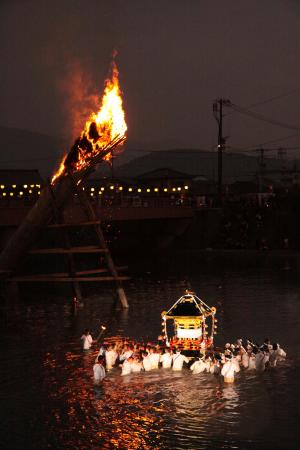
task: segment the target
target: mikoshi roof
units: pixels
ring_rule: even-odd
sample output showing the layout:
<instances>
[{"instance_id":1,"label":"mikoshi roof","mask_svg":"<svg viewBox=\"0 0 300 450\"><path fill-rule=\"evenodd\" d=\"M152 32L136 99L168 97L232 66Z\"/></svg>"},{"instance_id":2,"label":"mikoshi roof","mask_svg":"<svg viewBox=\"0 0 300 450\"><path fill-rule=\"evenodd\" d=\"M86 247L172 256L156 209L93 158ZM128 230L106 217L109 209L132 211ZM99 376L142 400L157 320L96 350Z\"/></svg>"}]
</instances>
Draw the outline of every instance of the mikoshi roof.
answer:
<instances>
[{"instance_id":1,"label":"mikoshi roof","mask_svg":"<svg viewBox=\"0 0 300 450\"><path fill-rule=\"evenodd\" d=\"M189 291L187 293L178 299L175 303L164 315L168 317L189 316L207 316L211 315L215 313L215 307L210 307L202 300L193 293Z\"/></svg>"}]
</instances>

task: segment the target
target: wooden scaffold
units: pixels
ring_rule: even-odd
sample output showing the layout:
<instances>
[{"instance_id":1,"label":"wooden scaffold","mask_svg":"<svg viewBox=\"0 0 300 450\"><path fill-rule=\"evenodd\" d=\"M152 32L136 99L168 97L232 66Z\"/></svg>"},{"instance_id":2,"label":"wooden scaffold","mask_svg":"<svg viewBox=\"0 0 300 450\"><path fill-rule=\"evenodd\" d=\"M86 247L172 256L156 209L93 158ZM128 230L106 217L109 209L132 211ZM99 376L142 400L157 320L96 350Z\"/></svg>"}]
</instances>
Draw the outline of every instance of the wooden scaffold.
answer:
<instances>
[{"instance_id":1,"label":"wooden scaffold","mask_svg":"<svg viewBox=\"0 0 300 450\"><path fill-rule=\"evenodd\" d=\"M121 282L129 279L129 277L119 275L119 271L123 271L125 267L116 267L102 231L100 218L96 214L82 186L83 182L103 159L111 153L114 148L123 143L125 136L117 137L97 151L88 152L83 164L78 169L75 163L79 153L78 148L83 146L82 139L76 141L73 147L63 162L63 169L59 175L44 187L38 200L20 226L10 239L0 256L0 272L8 282L39 282L72 283L74 294L80 301L82 297L80 282L97 282L110 281L115 283L117 294L123 308L128 308L128 302ZM16 275L16 271L28 253L33 254L60 254L65 257L66 271L57 273L33 275ZM75 226L93 228L96 239L95 245L72 246L69 233L69 229ZM77 271L75 265L74 254L83 254L85 253L98 253L103 255L105 267ZM41 233L47 227L61 231L63 239L63 246L54 248L36 248L35 246ZM87 219L79 223L65 223L63 211L70 198L74 197L75 193L86 218Z\"/></svg>"}]
</instances>

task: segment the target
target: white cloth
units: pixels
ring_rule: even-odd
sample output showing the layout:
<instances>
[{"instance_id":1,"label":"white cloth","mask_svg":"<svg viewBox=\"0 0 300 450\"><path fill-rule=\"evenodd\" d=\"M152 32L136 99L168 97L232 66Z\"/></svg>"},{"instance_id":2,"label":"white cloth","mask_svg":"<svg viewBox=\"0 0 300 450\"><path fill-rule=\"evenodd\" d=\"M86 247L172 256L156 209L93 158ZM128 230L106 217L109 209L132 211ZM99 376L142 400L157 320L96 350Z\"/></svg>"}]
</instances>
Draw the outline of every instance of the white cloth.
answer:
<instances>
[{"instance_id":1,"label":"white cloth","mask_svg":"<svg viewBox=\"0 0 300 450\"><path fill-rule=\"evenodd\" d=\"M285 358L286 356L286 352L284 352L284 350L280 348L279 348L276 350L272 351L269 357L270 365L271 367L275 367L277 365L277 361Z\"/></svg>"},{"instance_id":2,"label":"white cloth","mask_svg":"<svg viewBox=\"0 0 300 450\"><path fill-rule=\"evenodd\" d=\"M249 360L248 369L251 370L256 369L256 359L255 355L251 355L250 357L249 355Z\"/></svg>"},{"instance_id":3,"label":"white cloth","mask_svg":"<svg viewBox=\"0 0 300 450\"><path fill-rule=\"evenodd\" d=\"M242 365L245 369L248 368L249 364L249 354L247 353L243 353L242 356Z\"/></svg>"},{"instance_id":4,"label":"white cloth","mask_svg":"<svg viewBox=\"0 0 300 450\"><path fill-rule=\"evenodd\" d=\"M173 364L172 369L175 371L181 371L183 366L184 361L185 362L187 363L189 362L188 358L180 353L176 353L175 355L172 355Z\"/></svg>"},{"instance_id":5,"label":"white cloth","mask_svg":"<svg viewBox=\"0 0 300 450\"><path fill-rule=\"evenodd\" d=\"M105 358L105 355L106 351L104 347L100 347L99 351L95 359L95 363L99 362L98 361L98 357L100 356L104 356Z\"/></svg>"},{"instance_id":6,"label":"white cloth","mask_svg":"<svg viewBox=\"0 0 300 450\"><path fill-rule=\"evenodd\" d=\"M169 353L167 352L160 356L160 362L162 363L162 367L165 368L171 368L172 362L172 355Z\"/></svg>"},{"instance_id":7,"label":"white cloth","mask_svg":"<svg viewBox=\"0 0 300 450\"><path fill-rule=\"evenodd\" d=\"M133 361L132 366L131 368L132 372L140 372L142 369L142 363L138 361Z\"/></svg>"},{"instance_id":8,"label":"white cloth","mask_svg":"<svg viewBox=\"0 0 300 450\"><path fill-rule=\"evenodd\" d=\"M213 362L211 362L209 370L209 373L214 374L215 370L215 366Z\"/></svg>"},{"instance_id":9,"label":"white cloth","mask_svg":"<svg viewBox=\"0 0 300 450\"><path fill-rule=\"evenodd\" d=\"M127 375L131 373L132 371L132 363L131 363L127 360L126 359L122 365L122 371L121 376Z\"/></svg>"},{"instance_id":10,"label":"white cloth","mask_svg":"<svg viewBox=\"0 0 300 450\"><path fill-rule=\"evenodd\" d=\"M209 374L210 371L211 363L212 362L208 359L204 361L205 369Z\"/></svg>"},{"instance_id":11,"label":"white cloth","mask_svg":"<svg viewBox=\"0 0 300 450\"><path fill-rule=\"evenodd\" d=\"M142 364L145 371L149 371L152 370L152 365L151 361L149 357L149 355L146 357L144 357Z\"/></svg>"},{"instance_id":12,"label":"white cloth","mask_svg":"<svg viewBox=\"0 0 300 450\"><path fill-rule=\"evenodd\" d=\"M191 369L193 374L198 374L204 372L206 369L206 365L201 359L197 361L195 361L190 367L190 371Z\"/></svg>"},{"instance_id":13,"label":"white cloth","mask_svg":"<svg viewBox=\"0 0 300 450\"><path fill-rule=\"evenodd\" d=\"M149 358L151 362L151 369L158 369L158 365L160 360L160 354L158 353L150 353L149 356Z\"/></svg>"},{"instance_id":14,"label":"white cloth","mask_svg":"<svg viewBox=\"0 0 300 450\"><path fill-rule=\"evenodd\" d=\"M111 368L115 365L118 355L118 354L115 350L111 349L113 350L106 351L105 354L105 355L106 366L107 370L113 369Z\"/></svg>"},{"instance_id":15,"label":"white cloth","mask_svg":"<svg viewBox=\"0 0 300 450\"><path fill-rule=\"evenodd\" d=\"M84 335L86 334L82 335L81 339L83 342L83 349L86 350L90 349L93 342L93 339L91 335L90 334L86 335Z\"/></svg>"},{"instance_id":16,"label":"white cloth","mask_svg":"<svg viewBox=\"0 0 300 450\"><path fill-rule=\"evenodd\" d=\"M277 364L277 355L276 351L272 351L271 353L270 351L270 355L269 359L270 365L271 367L275 367Z\"/></svg>"},{"instance_id":17,"label":"white cloth","mask_svg":"<svg viewBox=\"0 0 300 450\"><path fill-rule=\"evenodd\" d=\"M214 374L219 375L221 371L220 363L219 362L215 362L211 365L210 369L210 373Z\"/></svg>"},{"instance_id":18,"label":"white cloth","mask_svg":"<svg viewBox=\"0 0 300 450\"><path fill-rule=\"evenodd\" d=\"M224 379L228 378L229 379L234 379L234 376L237 368L236 364L233 361L229 360L231 361L226 361L226 362L223 366L221 371L221 375L225 378Z\"/></svg>"},{"instance_id":19,"label":"white cloth","mask_svg":"<svg viewBox=\"0 0 300 450\"><path fill-rule=\"evenodd\" d=\"M278 356L278 357L283 358L287 357L286 356L286 353L283 349L279 347L276 351Z\"/></svg>"},{"instance_id":20,"label":"white cloth","mask_svg":"<svg viewBox=\"0 0 300 450\"><path fill-rule=\"evenodd\" d=\"M94 379L96 381L102 381L105 377L106 375L104 367L100 364L96 363L93 367Z\"/></svg>"},{"instance_id":21,"label":"white cloth","mask_svg":"<svg viewBox=\"0 0 300 450\"><path fill-rule=\"evenodd\" d=\"M240 367L239 360L238 361L237 357L233 357L232 359L232 363L233 363L235 367L235 371L238 372L240 371Z\"/></svg>"},{"instance_id":22,"label":"white cloth","mask_svg":"<svg viewBox=\"0 0 300 450\"><path fill-rule=\"evenodd\" d=\"M120 361L124 361L126 360L133 355L133 351L132 350L128 350L126 351L120 355Z\"/></svg>"},{"instance_id":23,"label":"white cloth","mask_svg":"<svg viewBox=\"0 0 300 450\"><path fill-rule=\"evenodd\" d=\"M104 356L104 355L106 351L104 347L102 346L101 346L98 353L98 356Z\"/></svg>"},{"instance_id":24,"label":"white cloth","mask_svg":"<svg viewBox=\"0 0 300 450\"><path fill-rule=\"evenodd\" d=\"M267 355L263 352L259 352L256 354L255 361L256 370L260 371L264 371L265 369L266 362L269 360L269 356Z\"/></svg>"},{"instance_id":25,"label":"white cloth","mask_svg":"<svg viewBox=\"0 0 300 450\"><path fill-rule=\"evenodd\" d=\"M185 338L192 339L199 339L202 335L202 330L201 328L195 329L183 329L177 328L177 337L180 339L187 339Z\"/></svg>"}]
</instances>

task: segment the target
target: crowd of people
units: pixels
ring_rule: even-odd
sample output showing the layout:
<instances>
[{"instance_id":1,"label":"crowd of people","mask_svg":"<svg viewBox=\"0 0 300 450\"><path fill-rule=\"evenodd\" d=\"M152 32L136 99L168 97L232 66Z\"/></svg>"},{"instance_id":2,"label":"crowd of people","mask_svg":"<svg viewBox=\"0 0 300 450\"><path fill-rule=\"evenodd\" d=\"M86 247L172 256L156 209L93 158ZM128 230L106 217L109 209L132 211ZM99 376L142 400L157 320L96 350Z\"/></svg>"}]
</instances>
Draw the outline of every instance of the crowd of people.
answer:
<instances>
[{"instance_id":1,"label":"crowd of people","mask_svg":"<svg viewBox=\"0 0 300 450\"><path fill-rule=\"evenodd\" d=\"M282 249L289 249L291 245L295 244L294 232L292 227L287 222L287 217L290 218L293 211L287 200L285 202L274 196L270 196L259 203L249 199L243 199L228 201L224 205L222 217L218 234L215 243L212 242L212 246L217 245L223 248L230 249L255 249L259 250Z\"/></svg>"},{"instance_id":2,"label":"crowd of people","mask_svg":"<svg viewBox=\"0 0 300 450\"><path fill-rule=\"evenodd\" d=\"M107 373L115 367L120 368L122 377L132 373L145 372L161 369L169 369L173 371L180 371L185 367L191 370L194 375L205 372L218 376L222 376L225 383L233 383L235 376L241 370L254 370L262 372L268 368L272 368L276 366L278 361L282 360L286 357L286 353L277 342L272 344L267 337L261 345L250 339L245 340L239 339L233 344L226 343L224 348L213 347L206 350L197 357L188 357L178 349L165 346L161 341L158 345L129 342L125 340L101 346L98 353L93 367L94 379L97 382L102 381L105 377ZM82 337L84 350L89 350L94 342L88 330L86 330Z\"/></svg>"}]
</instances>

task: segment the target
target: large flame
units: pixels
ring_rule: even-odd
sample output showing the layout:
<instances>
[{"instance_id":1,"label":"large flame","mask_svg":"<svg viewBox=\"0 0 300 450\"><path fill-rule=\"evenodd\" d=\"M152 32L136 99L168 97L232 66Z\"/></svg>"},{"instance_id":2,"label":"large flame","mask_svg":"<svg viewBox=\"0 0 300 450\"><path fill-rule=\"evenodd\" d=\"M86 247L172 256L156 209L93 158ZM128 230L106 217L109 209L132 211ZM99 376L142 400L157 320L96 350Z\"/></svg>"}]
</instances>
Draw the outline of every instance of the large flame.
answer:
<instances>
[{"instance_id":1,"label":"large flame","mask_svg":"<svg viewBox=\"0 0 300 450\"><path fill-rule=\"evenodd\" d=\"M100 108L98 113L93 113L86 123L79 139L76 140L70 152L64 158L59 168L52 178L52 183L63 174L69 172L74 172L83 169L90 161L94 155L99 155L105 149L109 148L110 143L114 142L119 138L125 138L127 129L125 118L125 114L123 109L121 91L118 78L119 74L115 61L113 61L111 69L111 77L105 81L105 86ZM111 157L111 152L106 152L102 159L109 160Z\"/></svg>"}]
</instances>

